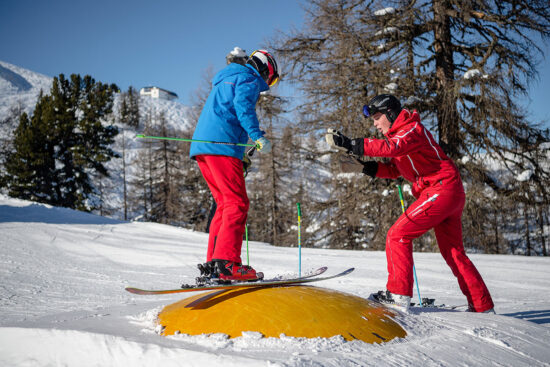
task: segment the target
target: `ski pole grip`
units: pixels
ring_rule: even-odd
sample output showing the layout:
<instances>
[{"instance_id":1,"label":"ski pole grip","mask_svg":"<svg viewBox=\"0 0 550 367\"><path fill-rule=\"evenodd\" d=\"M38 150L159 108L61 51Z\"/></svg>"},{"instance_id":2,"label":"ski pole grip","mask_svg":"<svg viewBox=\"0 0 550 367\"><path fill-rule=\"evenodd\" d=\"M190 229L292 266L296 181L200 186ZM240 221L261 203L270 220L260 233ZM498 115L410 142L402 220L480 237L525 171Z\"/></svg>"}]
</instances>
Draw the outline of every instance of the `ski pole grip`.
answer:
<instances>
[{"instance_id":1,"label":"ski pole grip","mask_svg":"<svg viewBox=\"0 0 550 367\"><path fill-rule=\"evenodd\" d=\"M301 217L301 208L300 203L297 203L298 216Z\"/></svg>"},{"instance_id":2,"label":"ski pole grip","mask_svg":"<svg viewBox=\"0 0 550 367\"><path fill-rule=\"evenodd\" d=\"M248 157L252 157L257 149L255 145L254 147L252 147L245 153Z\"/></svg>"}]
</instances>

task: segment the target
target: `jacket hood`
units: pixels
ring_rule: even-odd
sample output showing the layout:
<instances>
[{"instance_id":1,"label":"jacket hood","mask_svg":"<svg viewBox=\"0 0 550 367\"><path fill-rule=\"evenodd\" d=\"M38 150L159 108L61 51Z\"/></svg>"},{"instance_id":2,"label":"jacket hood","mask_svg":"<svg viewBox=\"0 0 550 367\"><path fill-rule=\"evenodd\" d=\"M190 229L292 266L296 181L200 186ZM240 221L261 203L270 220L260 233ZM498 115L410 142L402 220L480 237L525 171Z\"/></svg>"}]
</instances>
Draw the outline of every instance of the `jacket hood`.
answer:
<instances>
[{"instance_id":1,"label":"jacket hood","mask_svg":"<svg viewBox=\"0 0 550 367\"><path fill-rule=\"evenodd\" d=\"M400 130L404 126L412 122L420 122L420 117L417 111L415 110L412 112L406 109L403 109L398 116L386 134L386 136L391 135Z\"/></svg>"},{"instance_id":2,"label":"jacket hood","mask_svg":"<svg viewBox=\"0 0 550 367\"><path fill-rule=\"evenodd\" d=\"M216 85L226 78L236 76L240 74L252 76L254 76L259 80L260 86L260 92L269 90L269 86L267 84L256 70L252 66L248 65L242 65L235 63L231 63L215 75L215 76L212 82L214 86Z\"/></svg>"}]
</instances>

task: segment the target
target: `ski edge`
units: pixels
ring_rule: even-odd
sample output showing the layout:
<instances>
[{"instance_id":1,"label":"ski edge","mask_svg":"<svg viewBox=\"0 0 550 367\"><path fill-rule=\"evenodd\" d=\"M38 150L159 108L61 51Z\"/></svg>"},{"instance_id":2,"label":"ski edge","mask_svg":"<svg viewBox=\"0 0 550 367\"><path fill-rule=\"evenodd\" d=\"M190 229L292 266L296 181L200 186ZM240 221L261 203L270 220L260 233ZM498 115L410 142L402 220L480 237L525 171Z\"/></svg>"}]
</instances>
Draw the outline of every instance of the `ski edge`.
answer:
<instances>
[{"instance_id":1,"label":"ski edge","mask_svg":"<svg viewBox=\"0 0 550 367\"><path fill-rule=\"evenodd\" d=\"M437 304L435 302L435 298L422 298L422 304L414 302L410 302L410 308L417 310L427 310L425 311L434 310L448 311L459 310L469 306L466 304L455 305ZM385 306L390 306L395 305L395 303L383 302L376 298L377 293L372 293L367 299Z\"/></svg>"}]
</instances>

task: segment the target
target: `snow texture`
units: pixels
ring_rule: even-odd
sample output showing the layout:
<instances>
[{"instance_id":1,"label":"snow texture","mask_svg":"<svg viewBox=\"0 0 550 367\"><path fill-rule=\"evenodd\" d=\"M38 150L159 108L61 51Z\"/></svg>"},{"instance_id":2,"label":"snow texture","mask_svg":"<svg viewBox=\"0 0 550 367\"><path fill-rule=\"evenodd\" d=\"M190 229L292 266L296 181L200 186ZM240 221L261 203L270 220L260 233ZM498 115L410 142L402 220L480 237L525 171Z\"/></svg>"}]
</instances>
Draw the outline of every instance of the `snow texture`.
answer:
<instances>
[{"instance_id":1,"label":"snow texture","mask_svg":"<svg viewBox=\"0 0 550 367\"><path fill-rule=\"evenodd\" d=\"M392 7L385 7L387 8L380 9L374 12L374 15L377 16L382 16L395 13L396 9Z\"/></svg>"},{"instance_id":2,"label":"snow texture","mask_svg":"<svg viewBox=\"0 0 550 367\"><path fill-rule=\"evenodd\" d=\"M482 72L478 69L472 69L467 71L466 71L463 76L463 78L467 80L470 79L481 76L482 78L486 79L490 76L486 74L482 74Z\"/></svg>"},{"instance_id":3,"label":"snow texture","mask_svg":"<svg viewBox=\"0 0 550 367\"><path fill-rule=\"evenodd\" d=\"M155 317L162 308L188 295L136 296L124 291L124 287L169 288L192 282L197 273L195 264L204 261L207 234L151 223L124 222L75 211L0 196L0 270L2 282L0 289L0 366L340 366L550 366L550 283L548 279L549 258L500 255L470 255L491 290L496 306L497 315L464 313L464 307L454 310L412 308L410 314L402 314L396 319L408 333L408 337L383 344L367 344L359 341L347 342L341 336L307 339L282 335L278 338L265 338L251 329L233 340L222 334L191 336L187 335L159 336ZM357 269L348 276L316 284L365 298L371 293L384 288L387 273L385 253L302 248L302 271L329 265L329 275L352 266ZM414 257L422 295L449 305L466 304L455 279L438 253L415 253ZM275 247L262 243L250 242L250 264L270 277L298 272L297 248Z\"/></svg>"},{"instance_id":4,"label":"snow texture","mask_svg":"<svg viewBox=\"0 0 550 367\"><path fill-rule=\"evenodd\" d=\"M376 32L375 35L376 36L378 36L390 34L397 32L398 32L398 28L394 27L387 27L382 30Z\"/></svg>"},{"instance_id":5,"label":"snow texture","mask_svg":"<svg viewBox=\"0 0 550 367\"><path fill-rule=\"evenodd\" d=\"M396 91L398 88L398 84L394 82L392 82L388 84L384 87L384 90L388 92L388 93L392 93Z\"/></svg>"}]
</instances>

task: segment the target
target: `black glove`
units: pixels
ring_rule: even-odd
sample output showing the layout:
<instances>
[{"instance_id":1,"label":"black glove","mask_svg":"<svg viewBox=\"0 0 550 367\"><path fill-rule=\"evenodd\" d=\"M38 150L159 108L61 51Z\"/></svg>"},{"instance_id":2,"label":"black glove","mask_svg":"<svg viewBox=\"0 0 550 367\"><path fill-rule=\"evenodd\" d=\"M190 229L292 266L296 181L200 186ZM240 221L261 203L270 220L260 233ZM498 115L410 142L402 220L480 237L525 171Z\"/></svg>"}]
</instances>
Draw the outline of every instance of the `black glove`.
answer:
<instances>
[{"instance_id":1,"label":"black glove","mask_svg":"<svg viewBox=\"0 0 550 367\"><path fill-rule=\"evenodd\" d=\"M378 168L378 162L376 161L366 161L368 162L363 162L363 168L362 172L366 175L367 175L373 178L377 176L376 175Z\"/></svg>"},{"instance_id":2,"label":"black glove","mask_svg":"<svg viewBox=\"0 0 550 367\"><path fill-rule=\"evenodd\" d=\"M351 139L342 134L338 131L329 127L325 136L325 138L328 144L332 147L338 149L347 153L352 154L358 157L362 157L364 154L364 139L360 138L355 139Z\"/></svg>"},{"instance_id":3,"label":"black glove","mask_svg":"<svg viewBox=\"0 0 550 367\"><path fill-rule=\"evenodd\" d=\"M350 173L354 172L357 173L361 172L364 174L374 178L376 175L378 168L378 163L375 161L370 161L364 162L358 159L348 156L340 156L340 163L342 172Z\"/></svg>"}]
</instances>

